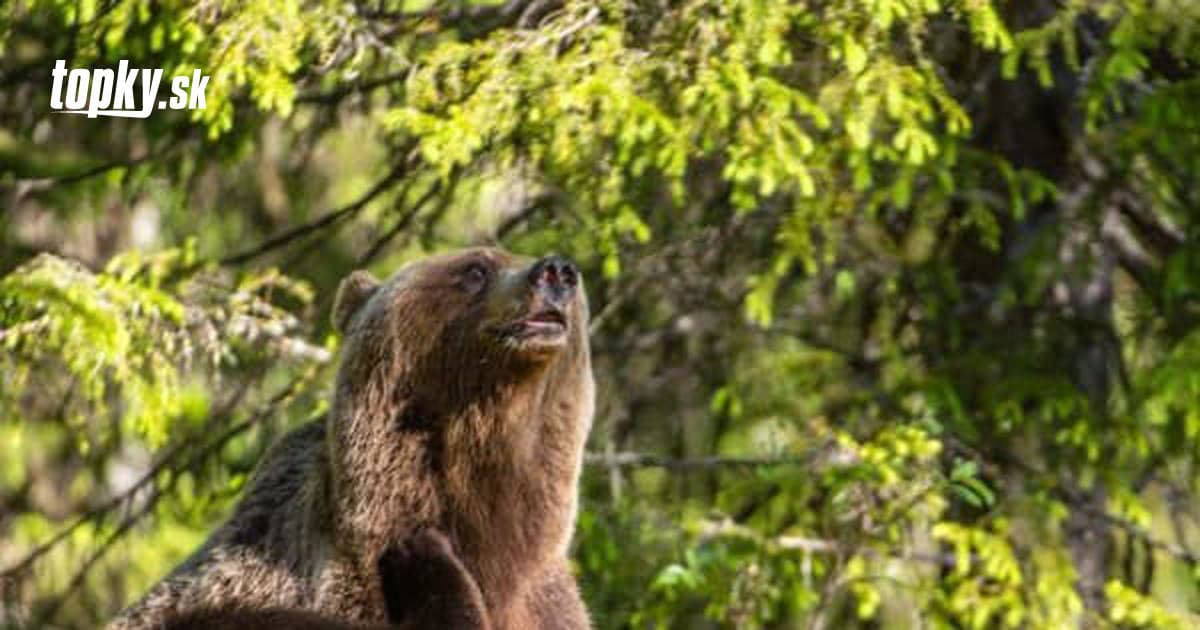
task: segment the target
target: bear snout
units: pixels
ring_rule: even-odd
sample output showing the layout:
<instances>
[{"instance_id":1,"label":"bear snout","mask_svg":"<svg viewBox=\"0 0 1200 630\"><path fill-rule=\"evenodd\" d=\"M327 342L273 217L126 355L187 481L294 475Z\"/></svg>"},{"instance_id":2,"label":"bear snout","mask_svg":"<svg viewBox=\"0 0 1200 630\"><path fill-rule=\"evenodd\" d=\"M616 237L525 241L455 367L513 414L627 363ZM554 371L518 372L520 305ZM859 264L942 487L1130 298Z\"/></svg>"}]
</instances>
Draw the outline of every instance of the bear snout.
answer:
<instances>
[{"instance_id":1,"label":"bear snout","mask_svg":"<svg viewBox=\"0 0 1200 630\"><path fill-rule=\"evenodd\" d=\"M564 257L556 255L550 255L539 260L532 265L527 276L529 283L534 286L544 299L553 304L563 304L572 298L579 281L579 270L571 261Z\"/></svg>"}]
</instances>

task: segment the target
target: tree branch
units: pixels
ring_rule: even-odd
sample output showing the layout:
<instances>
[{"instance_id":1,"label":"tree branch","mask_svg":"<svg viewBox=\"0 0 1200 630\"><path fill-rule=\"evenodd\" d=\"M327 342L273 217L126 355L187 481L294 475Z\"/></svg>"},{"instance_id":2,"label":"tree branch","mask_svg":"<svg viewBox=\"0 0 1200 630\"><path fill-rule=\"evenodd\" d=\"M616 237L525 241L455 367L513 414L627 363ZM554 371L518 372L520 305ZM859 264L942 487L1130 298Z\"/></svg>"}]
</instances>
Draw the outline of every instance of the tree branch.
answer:
<instances>
[{"instance_id":1,"label":"tree branch","mask_svg":"<svg viewBox=\"0 0 1200 630\"><path fill-rule=\"evenodd\" d=\"M310 369L293 379L290 383L247 419L228 428L214 440L207 442L180 463L179 459L195 442L191 440L182 440L173 447L129 488L105 502L91 509L46 541L35 548L14 564L0 572L0 580L12 579L28 570L37 561L51 551L86 523L98 521L107 513L130 504L143 489L151 486L163 473L183 471L199 463L233 438L276 412L281 405L300 391L303 385L315 375L315 370ZM221 415L231 412L235 403L231 403L216 415ZM152 503L157 497L157 490L147 502ZM248 390L249 382L242 387Z\"/></svg>"},{"instance_id":2,"label":"tree branch","mask_svg":"<svg viewBox=\"0 0 1200 630\"><path fill-rule=\"evenodd\" d=\"M362 255L355 262L355 268L364 267L374 260L384 248L388 246L396 237L409 228L422 208L442 190L442 181L438 180L430 186L428 190L404 212L390 229L374 241ZM445 190L437 207L439 211L444 210L450 203L459 182L455 172L452 176L450 187ZM434 211L435 216L438 211Z\"/></svg>"},{"instance_id":3,"label":"tree branch","mask_svg":"<svg viewBox=\"0 0 1200 630\"><path fill-rule=\"evenodd\" d=\"M301 94L296 98L296 103L317 104L328 104L337 103L349 95L369 92L404 79L409 74L409 70L405 70L386 74L377 77L348 83L324 92L312 92Z\"/></svg>"},{"instance_id":4,"label":"tree branch","mask_svg":"<svg viewBox=\"0 0 1200 630\"><path fill-rule=\"evenodd\" d=\"M411 157L391 169L388 174L357 199L342 207L328 212L310 222L294 227L255 246L243 251L223 258L218 261L221 266L240 265L278 248L283 247L304 236L336 224L353 216L362 210L373 200L388 190L398 181L408 174L415 160Z\"/></svg>"},{"instance_id":5,"label":"tree branch","mask_svg":"<svg viewBox=\"0 0 1200 630\"><path fill-rule=\"evenodd\" d=\"M543 18L562 4L559 0L510 0L499 4L479 5L462 2L435 2L430 8L413 11L383 11L371 10L363 11L361 15L368 19L398 22L435 20L441 29L454 29L458 31L462 40L467 41L481 38L498 29L515 27L528 28L534 26Z\"/></svg>"},{"instance_id":6,"label":"tree branch","mask_svg":"<svg viewBox=\"0 0 1200 630\"><path fill-rule=\"evenodd\" d=\"M605 468L661 468L678 471L699 470L709 470L727 467L744 467L794 465L807 465L813 463L816 455L821 449L814 449L814 452L805 455L793 456L741 457L711 456L691 458L675 458L652 454L629 452L601 453L591 452L585 454L585 463L590 466Z\"/></svg>"}]
</instances>

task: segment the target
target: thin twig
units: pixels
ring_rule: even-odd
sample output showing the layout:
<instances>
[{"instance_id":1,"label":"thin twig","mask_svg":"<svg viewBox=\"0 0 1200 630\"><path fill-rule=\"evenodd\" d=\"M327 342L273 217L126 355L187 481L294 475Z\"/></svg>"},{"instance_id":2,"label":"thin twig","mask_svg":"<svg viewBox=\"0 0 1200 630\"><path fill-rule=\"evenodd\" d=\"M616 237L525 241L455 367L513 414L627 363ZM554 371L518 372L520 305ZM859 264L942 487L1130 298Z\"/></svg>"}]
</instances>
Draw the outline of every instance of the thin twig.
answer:
<instances>
[{"instance_id":1,"label":"thin twig","mask_svg":"<svg viewBox=\"0 0 1200 630\"><path fill-rule=\"evenodd\" d=\"M410 68L405 70L386 74L377 77L348 83L326 92L313 92L299 95L296 100L299 103L313 103L326 104L335 103L350 95L368 92L402 80L410 73Z\"/></svg>"},{"instance_id":2,"label":"thin twig","mask_svg":"<svg viewBox=\"0 0 1200 630\"><path fill-rule=\"evenodd\" d=\"M95 565L107 554L120 538L132 528L140 519L151 511L163 493L156 487L151 495L142 506L132 513L126 515L119 524L104 540L99 546L94 549L76 571L66 588L43 608L41 612L35 615L36 625L42 625L54 618L71 594L79 588Z\"/></svg>"},{"instance_id":3,"label":"thin twig","mask_svg":"<svg viewBox=\"0 0 1200 630\"><path fill-rule=\"evenodd\" d=\"M418 213L441 189L441 182L439 181L431 185L429 189L406 211L388 231L375 240L367 250L356 260L355 267L360 268L370 263L393 239L410 226ZM451 192L447 192L444 203L448 203Z\"/></svg>"},{"instance_id":4,"label":"thin twig","mask_svg":"<svg viewBox=\"0 0 1200 630\"><path fill-rule=\"evenodd\" d=\"M182 470L186 467L173 466L181 453L195 443L190 440L182 440L173 447L128 489L100 505L91 509L46 541L35 548L18 562L0 572L0 580L13 577L25 571L35 562L63 541L84 524L95 521L105 514L132 500L140 491L156 480L164 472ZM274 411L277 405L299 391L300 385L311 377L312 370L308 370L296 378L249 419L232 427L220 436L216 442L222 443L259 421L269 413ZM187 460L188 465L212 451L207 445L195 455ZM222 412L227 413L233 409L231 404Z\"/></svg>"},{"instance_id":5,"label":"thin twig","mask_svg":"<svg viewBox=\"0 0 1200 630\"><path fill-rule=\"evenodd\" d=\"M170 472L175 473L193 468L217 451L234 438L275 413L279 405L292 398L315 373L311 368L298 376L247 419L228 428L215 439L208 442L179 465L172 467ZM90 571L111 549L119 539L153 508L162 495L162 491L156 488L139 509L123 518L119 525L83 563L73 576L67 587L49 603L39 617L43 622L51 620L62 605L83 582ZM160 472L166 468L163 462L172 462L170 455L154 467ZM174 450L172 454L177 454L179 450ZM133 494L125 493L127 497Z\"/></svg>"},{"instance_id":6,"label":"thin twig","mask_svg":"<svg viewBox=\"0 0 1200 630\"><path fill-rule=\"evenodd\" d=\"M412 160L407 159L391 169L388 174L357 199L345 206L326 213L314 220L290 229L242 252L219 259L219 264L226 266L239 265L278 248L285 246L297 239L314 232L338 223L358 213L377 197L391 188L395 183L409 172Z\"/></svg>"},{"instance_id":7,"label":"thin twig","mask_svg":"<svg viewBox=\"0 0 1200 630\"><path fill-rule=\"evenodd\" d=\"M505 218L495 230L494 239L498 241L502 240L518 227L527 222L541 212L550 209L560 196L555 192L545 192L536 195L526 204L516 212Z\"/></svg>"},{"instance_id":8,"label":"thin twig","mask_svg":"<svg viewBox=\"0 0 1200 630\"><path fill-rule=\"evenodd\" d=\"M681 471L715 469L725 467L746 467L792 465L808 465L814 461L814 453L804 455L755 457L711 456L688 458L674 458L661 455L631 452L599 453L592 452L585 455L585 464L605 468L662 468Z\"/></svg>"}]
</instances>

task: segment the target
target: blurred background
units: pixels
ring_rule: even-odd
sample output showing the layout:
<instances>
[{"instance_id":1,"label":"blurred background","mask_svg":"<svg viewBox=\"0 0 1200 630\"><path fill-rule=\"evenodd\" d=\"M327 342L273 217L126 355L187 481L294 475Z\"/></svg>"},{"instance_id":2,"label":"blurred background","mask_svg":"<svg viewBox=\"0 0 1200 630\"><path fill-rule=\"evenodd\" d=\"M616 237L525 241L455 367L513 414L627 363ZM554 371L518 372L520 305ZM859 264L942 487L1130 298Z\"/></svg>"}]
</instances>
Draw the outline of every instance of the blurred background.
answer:
<instances>
[{"instance_id":1,"label":"blurred background","mask_svg":"<svg viewBox=\"0 0 1200 630\"><path fill-rule=\"evenodd\" d=\"M227 513L265 447L326 409L337 346L327 315L338 280L357 267L385 275L406 261L449 248L490 243L533 256L558 251L581 263L587 280L599 397L572 556L597 628L1192 628L1200 626L1200 73L1200 3L1183 0L847 0L843 1L687 0L436 2L385 0L8 0L0 10L0 627L96 628L184 558ZM204 111L156 111L147 121L61 116L49 111L50 72L58 58L74 68L130 66L211 75Z\"/></svg>"}]
</instances>

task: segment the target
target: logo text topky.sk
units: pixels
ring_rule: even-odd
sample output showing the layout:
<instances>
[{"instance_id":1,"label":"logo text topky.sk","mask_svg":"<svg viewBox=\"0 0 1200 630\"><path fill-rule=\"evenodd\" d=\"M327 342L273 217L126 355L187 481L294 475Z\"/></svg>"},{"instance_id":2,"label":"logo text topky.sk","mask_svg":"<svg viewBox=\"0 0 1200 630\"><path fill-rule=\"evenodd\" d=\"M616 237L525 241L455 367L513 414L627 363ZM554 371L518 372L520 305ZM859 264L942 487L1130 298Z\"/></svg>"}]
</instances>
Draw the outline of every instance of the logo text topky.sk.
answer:
<instances>
[{"instance_id":1,"label":"logo text topky.sk","mask_svg":"<svg viewBox=\"0 0 1200 630\"><path fill-rule=\"evenodd\" d=\"M171 97L158 100L158 94L162 86L163 70L130 68L126 60L120 60L117 69L68 69L64 60L57 60L53 70L50 103L51 108L59 113L84 114L91 118L100 116L134 118L148 118L155 109L205 109L205 90L210 77L204 75L197 69L190 75L175 76L170 83Z\"/></svg>"}]
</instances>

